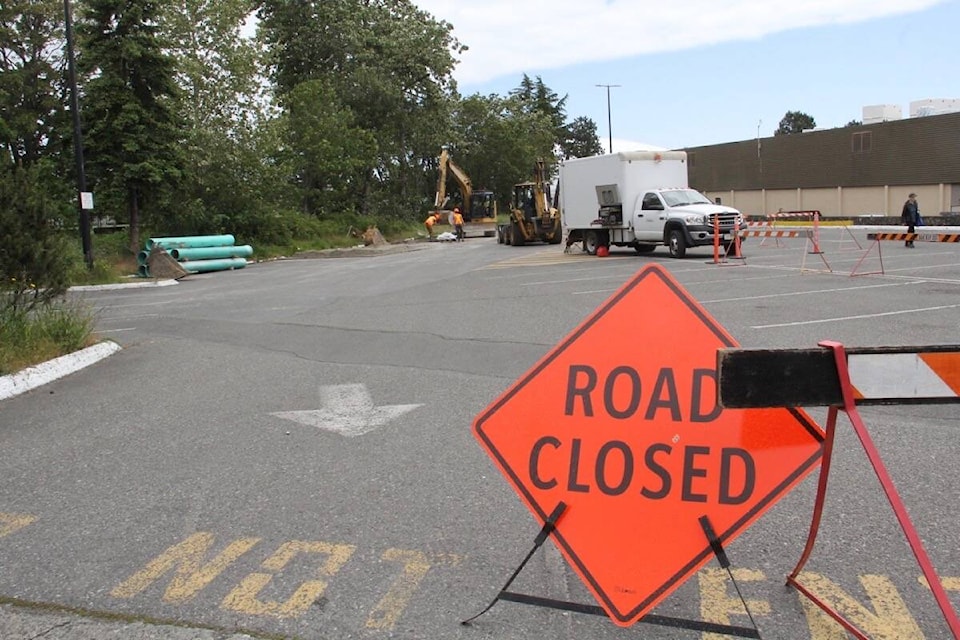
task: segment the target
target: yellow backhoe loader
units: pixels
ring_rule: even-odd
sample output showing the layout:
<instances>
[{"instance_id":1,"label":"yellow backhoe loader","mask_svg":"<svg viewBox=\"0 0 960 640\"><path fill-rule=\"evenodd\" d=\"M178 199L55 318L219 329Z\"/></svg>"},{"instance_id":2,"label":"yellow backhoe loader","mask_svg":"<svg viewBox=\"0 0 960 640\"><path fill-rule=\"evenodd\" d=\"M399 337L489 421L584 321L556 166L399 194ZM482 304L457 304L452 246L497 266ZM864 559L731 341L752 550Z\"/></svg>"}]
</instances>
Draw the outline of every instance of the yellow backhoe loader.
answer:
<instances>
[{"instance_id":1,"label":"yellow backhoe loader","mask_svg":"<svg viewBox=\"0 0 960 640\"><path fill-rule=\"evenodd\" d=\"M560 243L562 236L562 226L558 209L551 202L550 188L543 159L535 163L533 181L515 184L511 205L511 219L509 223L498 226L497 232L498 242L516 246L521 246L530 242Z\"/></svg>"}]
</instances>

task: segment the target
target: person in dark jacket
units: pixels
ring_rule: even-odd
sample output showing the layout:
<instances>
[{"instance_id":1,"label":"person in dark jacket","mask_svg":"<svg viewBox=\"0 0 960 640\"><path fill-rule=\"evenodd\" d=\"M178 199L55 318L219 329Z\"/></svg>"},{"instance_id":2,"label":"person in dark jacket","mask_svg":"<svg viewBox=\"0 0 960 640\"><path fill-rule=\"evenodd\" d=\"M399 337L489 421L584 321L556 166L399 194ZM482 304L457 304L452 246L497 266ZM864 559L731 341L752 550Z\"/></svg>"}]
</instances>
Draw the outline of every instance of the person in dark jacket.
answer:
<instances>
[{"instance_id":1,"label":"person in dark jacket","mask_svg":"<svg viewBox=\"0 0 960 640\"><path fill-rule=\"evenodd\" d=\"M915 234L915 228L919 219L919 210L917 201L917 197L915 193L910 193L907 200L903 206L901 217L903 224L907 226L907 233L911 234ZM914 240L907 240L904 245L910 248L914 247Z\"/></svg>"}]
</instances>

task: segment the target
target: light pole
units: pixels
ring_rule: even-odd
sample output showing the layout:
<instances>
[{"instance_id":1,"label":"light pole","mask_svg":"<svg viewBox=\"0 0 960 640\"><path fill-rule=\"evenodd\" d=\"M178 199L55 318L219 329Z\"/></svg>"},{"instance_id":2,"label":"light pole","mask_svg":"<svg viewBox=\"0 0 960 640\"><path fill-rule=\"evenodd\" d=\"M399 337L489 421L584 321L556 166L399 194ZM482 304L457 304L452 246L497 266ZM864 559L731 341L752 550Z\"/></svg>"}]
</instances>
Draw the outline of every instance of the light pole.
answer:
<instances>
[{"instance_id":1,"label":"light pole","mask_svg":"<svg viewBox=\"0 0 960 640\"><path fill-rule=\"evenodd\" d=\"M610 96L610 89L618 87L622 85L614 84L597 84L596 87L606 88L608 119L608 135L609 153L612 153L612 132L611 119Z\"/></svg>"},{"instance_id":2,"label":"light pole","mask_svg":"<svg viewBox=\"0 0 960 640\"><path fill-rule=\"evenodd\" d=\"M71 94L71 108L73 120L74 136L74 148L78 185L78 204L80 208L80 225L82 248L87 268L93 269L93 257L91 237L90 221L88 210L92 205L83 201L88 196L84 166L81 125L78 94L76 80L75 57L74 53L72 15L70 0L64 0L65 26L69 82Z\"/></svg>"}]
</instances>

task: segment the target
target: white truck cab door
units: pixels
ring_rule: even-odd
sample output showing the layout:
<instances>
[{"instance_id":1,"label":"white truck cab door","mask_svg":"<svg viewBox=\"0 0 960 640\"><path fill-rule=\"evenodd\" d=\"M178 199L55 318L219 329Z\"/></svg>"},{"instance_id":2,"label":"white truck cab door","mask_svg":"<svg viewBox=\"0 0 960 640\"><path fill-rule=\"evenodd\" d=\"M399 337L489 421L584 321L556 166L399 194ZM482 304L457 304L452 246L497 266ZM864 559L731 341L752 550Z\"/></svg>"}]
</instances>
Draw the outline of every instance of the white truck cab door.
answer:
<instances>
[{"instance_id":1,"label":"white truck cab door","mask_svg":"<svg viewBox=\"0 0 960 640\"><path fill-rule=\"evenodd\" d=\"M634 215L634 228L636 239L641 240L663 242L663 231L666 220L666 212L664 203L657 191L648 191L637 200Z\"/></svg>"}]
</instances>

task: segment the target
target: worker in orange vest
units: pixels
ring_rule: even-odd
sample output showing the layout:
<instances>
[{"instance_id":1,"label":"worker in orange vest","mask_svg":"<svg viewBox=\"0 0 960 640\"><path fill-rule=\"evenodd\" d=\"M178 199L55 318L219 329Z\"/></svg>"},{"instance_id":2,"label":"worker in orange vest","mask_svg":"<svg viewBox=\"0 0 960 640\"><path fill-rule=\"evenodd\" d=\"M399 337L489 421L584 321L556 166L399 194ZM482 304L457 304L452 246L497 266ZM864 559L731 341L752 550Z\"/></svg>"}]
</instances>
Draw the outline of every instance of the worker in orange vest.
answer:
<instances>
[{"instance_id":1,"label":"worker in orange vest","mask_svg":"<svg viewBox=\"0 0 960 640\"><path fill-rule=\"evenodd\" d=\"M440 217L439 213L431 213L425 221L424 224L427 230L428 234L428 239L434 239L433 230L433 226L439 221Z\"/></svg>"},{"instance_id":2,"label":"worker in orange vest","mask_svg":"<svg viewBox=\"0 0 960 640\"><path fill-rule=\"evenodd\" d=\"M463 217L459 208L455 208L453 212L453 224L455 229L456 241L458 242L462 242L464 238L464 228L463 226L464 222Z\"/></svg>"}]
</instances>

